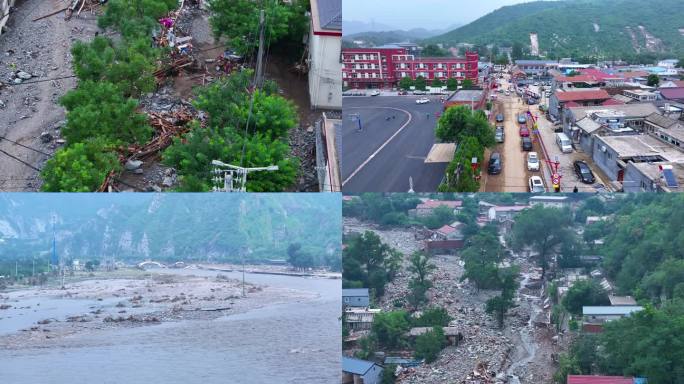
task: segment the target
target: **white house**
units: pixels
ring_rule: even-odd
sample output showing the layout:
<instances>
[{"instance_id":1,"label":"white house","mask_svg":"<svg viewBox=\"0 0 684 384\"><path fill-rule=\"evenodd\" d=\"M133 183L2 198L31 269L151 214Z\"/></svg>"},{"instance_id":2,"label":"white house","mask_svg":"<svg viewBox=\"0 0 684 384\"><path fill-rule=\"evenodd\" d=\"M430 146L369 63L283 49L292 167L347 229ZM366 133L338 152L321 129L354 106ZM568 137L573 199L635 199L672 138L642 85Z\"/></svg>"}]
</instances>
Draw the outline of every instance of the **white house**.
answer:
<instances>
[{"instance_id":1,"label":"white house","mask_svg":"<svg viewBox=\"0 0 684 384\"><path fill-rule=\"evenodd\" d=\"M342 23L342 0L311 0L311 28L309 38L309 87L310 101L312 109L325 109L342 110L342 74L341 51Z\"/></svg>"}]
</instances>

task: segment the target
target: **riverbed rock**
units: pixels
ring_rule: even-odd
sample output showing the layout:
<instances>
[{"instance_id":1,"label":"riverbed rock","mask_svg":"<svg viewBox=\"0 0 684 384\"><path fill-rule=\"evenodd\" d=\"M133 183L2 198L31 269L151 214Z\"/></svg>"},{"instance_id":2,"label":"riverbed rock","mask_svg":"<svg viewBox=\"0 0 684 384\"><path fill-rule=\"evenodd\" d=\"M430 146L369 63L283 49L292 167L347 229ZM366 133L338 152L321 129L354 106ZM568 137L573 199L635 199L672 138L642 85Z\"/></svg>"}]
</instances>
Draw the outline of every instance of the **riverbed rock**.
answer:
<instances>
[{"instance_id":1,"label":"riverbed rock","mask_svg":"<svg viewBox=\"0 0 684 384\"><path fill-rule=\"evenodd\" d=\"M127 160L124 166L126 170L131 171L133 171L141 167L143 163L142 161L138 160Z\"/></svg>"}]
</instances>

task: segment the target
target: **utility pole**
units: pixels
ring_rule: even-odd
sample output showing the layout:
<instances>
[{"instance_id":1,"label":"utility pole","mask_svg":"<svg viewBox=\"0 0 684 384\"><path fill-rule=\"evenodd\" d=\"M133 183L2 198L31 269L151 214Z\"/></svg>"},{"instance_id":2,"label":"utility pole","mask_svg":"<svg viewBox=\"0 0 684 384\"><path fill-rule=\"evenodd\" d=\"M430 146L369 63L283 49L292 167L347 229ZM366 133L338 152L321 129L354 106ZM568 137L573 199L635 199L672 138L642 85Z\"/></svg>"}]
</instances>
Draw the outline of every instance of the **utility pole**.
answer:
<instances>
[{"instance_id":1,"label":"utility pole","mask_svg":"<svg viewBox=\"0 0 684 384\"><path fill-rule=\"evenodd\" d=\"M265 18L265 12L262 8L260 11L259 42L258 53L257 59L256 78L256 82L255 87L261 89L263 82L263 58L264 50Z\"/></svg>"},{"instance_id":2,"label":"utility pole","mask_svg":"<svg viewBox=\"0 0 684 384\"><path fill-rule=\"evenodd\" d=\"M212 160L212 165L215 167L213 171L214 175L213 179L214 183L213 192L246 192L247 175L252 172L259 171L276 171L280 168L276 165L272 165L265 167L246 168L224 163L218 160ZM223 174L223 179L218 175ZM219 186L223 181L223 187Z\"/></svg>"}]
</instances>

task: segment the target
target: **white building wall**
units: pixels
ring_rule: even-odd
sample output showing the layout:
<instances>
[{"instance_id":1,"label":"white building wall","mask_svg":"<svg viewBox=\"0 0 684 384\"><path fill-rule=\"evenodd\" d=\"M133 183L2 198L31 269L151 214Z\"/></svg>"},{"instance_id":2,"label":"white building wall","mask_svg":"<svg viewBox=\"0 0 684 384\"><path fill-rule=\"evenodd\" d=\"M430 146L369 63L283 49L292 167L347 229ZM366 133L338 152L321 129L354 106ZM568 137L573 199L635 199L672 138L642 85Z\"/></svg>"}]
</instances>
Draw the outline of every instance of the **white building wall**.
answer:
<instances>
[{"instance_id":1,"label":"white building wall","mask_svg":"<svg viewBox=\"0 0 684 384\"><path fill-rule=\"evenodd\" d=\"M325 109L342 110L342 65L340 61L341 55L341 36L328 36L314 35L313 32L310 36L309 57L310 61L309 66L309 92L311 105L313 109Z\"/></svg>"}]
</instances>

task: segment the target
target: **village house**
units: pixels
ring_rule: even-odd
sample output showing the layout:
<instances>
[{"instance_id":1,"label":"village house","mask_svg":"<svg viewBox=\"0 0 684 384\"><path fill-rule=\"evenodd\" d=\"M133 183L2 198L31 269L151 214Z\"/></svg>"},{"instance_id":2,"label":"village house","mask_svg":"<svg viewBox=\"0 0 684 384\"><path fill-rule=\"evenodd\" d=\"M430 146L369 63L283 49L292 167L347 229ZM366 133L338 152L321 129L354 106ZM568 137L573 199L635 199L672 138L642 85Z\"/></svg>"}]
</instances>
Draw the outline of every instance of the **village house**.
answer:
<instances>
[{"instance_id":1,"label":"village house","mask_svg":"<svg viewBox=\"0 0 684 384\"><path fill-rule=\"evenodd\" d=\"M463 335L457 327L443 327L444 334L448 345L456 346L464 337ZM428 332L433 331L433 327L414 327L408 332L408 336L413 339Z\"/></svg>"},{"instance_id":2,"label":"village house","mask_svg":"<svg viewBox=\"0 0 684 384\"><path fill-rule=\"evenodd\" d=\"M364 330L368 330L371 328L375 315L381 312L381 309L372 309L364 307L346 307L344 311L344 319L345 323L349 329L355 331Z\"/></svg>"},{"instance_id":3,"label":"village house","mask_svg":"<svg viewBox=\"0 0 684 384\"><path fill-rule=\"evenodd\" d=\"M646 384L646 382L642 381L637 378L630 377L612 376L601 376L579 375L568 375L566 383L569 384Z\"/></svg>"},{"instance_id":4,"label":"village house","mask_svg":"<svg viewBox=\"0 0 684 384\"><path fill-rule=\"evenodd\" d=\"M636 306L637 304L636 300L631 296L619 296L609 295L609 300L611 304L611 306Z\"/></svg>"},{"instance_id":5,"label":"village house","mask_svg":"<svg viewBox=\"0 0 684 384\"><path fill-rule=\"evenodd\" d=\"M416 208L409 210L409 216L416 217L425 217L430 216L437 207L445 206L453 210L453 213L456 214L460 211L462 205L462 201L456 201L434 200L426 200L416 206Z\"/></svg>"},{"instance_id":6,"label":"village house","mask_svg":"<svg viewBox=\"0 0 684 384\"><path fill-rule=\"evenodd\" d=\"M342 384L380 384L382 380L382 367L374 362L347 357L342 357Z\"/></svg>"},{"instance_id":7,"label":"village house","mask_svg":"<svg viewBox=\"0 0 684 384\"><path fill-rule=\"evenodd\" d=\"M684 87L679 87L675 88L663 88L659 90L660 98L666 100L680 103L684 103Z\"/></svg>"},{"instance_id":8,"label":"village house","mask_svg":"<svg viewBox=\"0 0 684 384\"><path fill-rule=\"evenodd\" d=\"M585 106L596 106L601 105L605 102L612 104L616 100L612 100L608 92L602 89L590 88L591 89L571 90L556 90L551 96L549 100L549 113L556 118L560 118L563 114L564 110L568 108Z\"/></svg>"},{"instance_id":9,"label":"village house","mask_svg":"<svg viewBox=\"0 0 684 384\"><path fill-rule=\"evenodd\" d=\"M514 206L495 206L490 208L488 212L488 218L490 222L494 221L498 222L502 222L513 219L513 217L523 210L530 208L530 206L524 205L516 205Z\"/></svg>"},{"instance_id":10,"label":"village house","mask_svg":"<svg viewBox=\"0 0 684 384\"><path fill-rule=\"evenodd\" d=\"M343 307L369 307L369 292L368 288L353 288L351 289L342 289Z\"/></svg>"},{"instance_id":11,"label":"village house","mask_svg":"<svg viewBox=\"0 0 684 384\"><path fill-rule=\"evenodd\" d=\"M558 208L560 209L570 205L571 201L567 196L545 195L539 195L530 197L529 202L532 206L541 204L546 208Z\"/></svg>"},{"instance_id":12,"label":"village house","mask_svg":"<svg viewBox=\"0 0 684 384\"><path fill-rule=\"evenodd\" d=\"M644 308L643 307L634 305L625 305L621 306L583 306L583 324L582 328L585 332L594 333L601 332L605 323L609 321L615 320L630 316L632 313L640 311Z\"/></svg>"}]
</instances>

